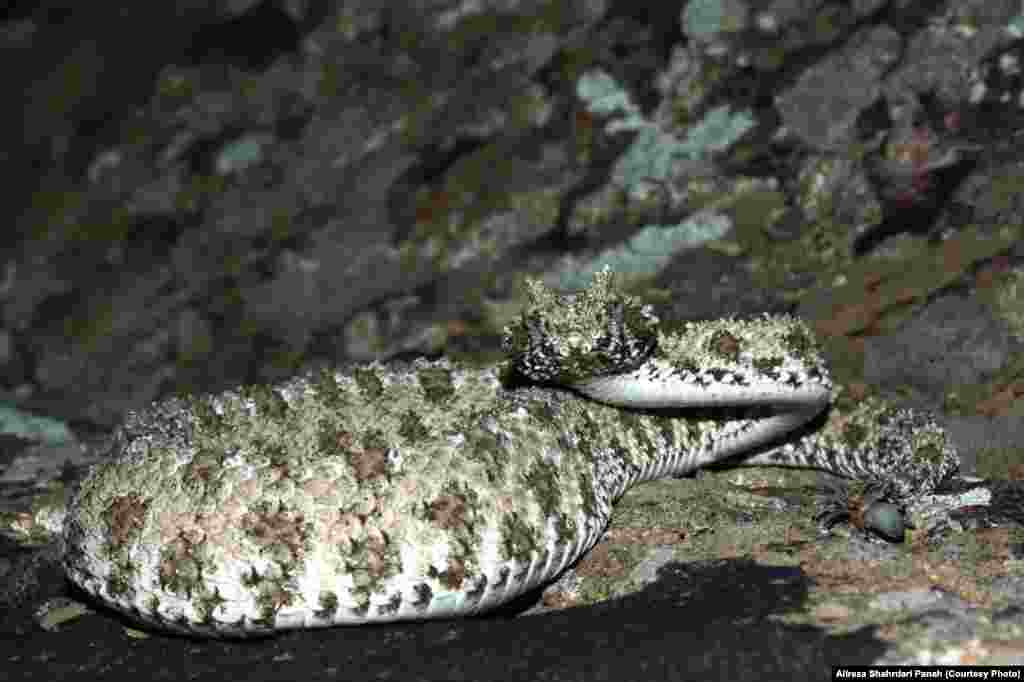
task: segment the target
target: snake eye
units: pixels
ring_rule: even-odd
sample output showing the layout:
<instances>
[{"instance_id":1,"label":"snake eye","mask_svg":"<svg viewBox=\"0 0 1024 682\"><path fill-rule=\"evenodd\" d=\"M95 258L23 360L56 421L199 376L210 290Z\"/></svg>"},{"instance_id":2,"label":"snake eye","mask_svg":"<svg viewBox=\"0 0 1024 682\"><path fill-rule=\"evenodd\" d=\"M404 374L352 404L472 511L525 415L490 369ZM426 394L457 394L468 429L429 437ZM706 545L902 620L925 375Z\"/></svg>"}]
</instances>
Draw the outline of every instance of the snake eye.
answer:
<instances>
[{"instance_id":1,"label":"snake eye","mask_svg":"<svg viewBox=\"0 0 1024 682\"><path fill-rule=\"evenodd\" d=\"M904 516L897 505L886 502L877 502L868 506L864 513L864 524L865 530L872 532L892 542L902 542L906 528Z\"/></svg>"}]
</instances>

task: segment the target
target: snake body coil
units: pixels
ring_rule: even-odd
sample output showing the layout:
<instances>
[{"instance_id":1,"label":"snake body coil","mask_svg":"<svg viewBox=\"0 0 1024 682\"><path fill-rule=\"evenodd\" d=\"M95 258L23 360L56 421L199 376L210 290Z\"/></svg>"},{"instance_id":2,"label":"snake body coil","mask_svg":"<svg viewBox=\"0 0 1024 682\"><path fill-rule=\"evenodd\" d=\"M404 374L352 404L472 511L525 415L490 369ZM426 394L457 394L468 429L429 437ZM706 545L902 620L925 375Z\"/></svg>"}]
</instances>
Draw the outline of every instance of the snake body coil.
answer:
<instances>
[{"instance_id":1,"label":"snake body coil","mask_svg":"<svg viewBox=\"0 0 1024 682\"><path fill-rule=\"evenodd\" d=\"M560 297L531 282L529 306L506 334L507 364L477 369L443 360L358 366L205 396L168 399L130 416L115 438L115 453L83 482L64 520L65 569L71 580L106 603L151 626L203 636L252 636L288 629L465 615L488 610L551 580L596 543L607 525L613 503L631 484L680 474L760 448L742 463L821 467L853 478L894 480L906 498L927 493L956 468L956 455L939 426L925 415L868 401L795 441L781 442L780 437L826 409L832 385L807 325L788 316L692 323L666 333L647 307L615 291L606 270L582 293Z\"/></svg>"}]
</instances>

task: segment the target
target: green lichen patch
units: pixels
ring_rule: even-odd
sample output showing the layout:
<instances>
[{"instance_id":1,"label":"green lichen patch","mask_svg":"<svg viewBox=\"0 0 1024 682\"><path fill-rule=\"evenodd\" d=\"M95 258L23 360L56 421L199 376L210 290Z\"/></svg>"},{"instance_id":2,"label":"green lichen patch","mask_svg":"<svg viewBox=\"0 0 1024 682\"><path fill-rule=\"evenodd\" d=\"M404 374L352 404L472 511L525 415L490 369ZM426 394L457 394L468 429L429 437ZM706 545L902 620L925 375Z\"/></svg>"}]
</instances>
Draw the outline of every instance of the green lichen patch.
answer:
<instances>
[{"instance_id":1,"label":"green lichen patch","mask_svg":"<svg viewBox=\"0 0 1024 682\"><path fill-rule=\"evenodd\" d=\"M430 403L440 404L451 400L455 392L451 372L444 368L438 367L421 370L418 374L418 378L425 396Z\"/></svg>"},{"instance_id":2,"label":"green lichen patch","mask_svg":"<svg viewBox=\"0 0 1024 682\"><path fill-rule=\"evenodd\" d=\"M559 513L564 504L561 495L562 484L557 467L552 463L538 459L526 473L525 480L528 487L533 490L543 515L554 518L559 517Z\"/></svg>"},{"instance_id":3,"label":"green lichen patch","mask_svg":"<svg viewBox=\"0 0 1024 682\"><path fill-rule=\"evenodd\" d=\"M137 574L127 557L114 561L113 568L107 581L107 590L112 594L121 597L130 597L134 591L133 582L133 577Z\"/></svg>"},{"instance_id":4,"label":"green lichen patch","mask_svg":"<svg viewBox=\"0 0 1024 682\"><path fill-rule=\"evenodd\" d=\"M481 468L489 486L500 487L505 483L508 472L507 461L509 454L502 446L496 435L483 430L475 430L467 435L466 446L466 457L473 461L475 465Z\"/></svg>"},{"instance_id":5,"label":"green lichen patch","mask_svg":"<svg viewBox=\"0 0 1024 682\"><path fill-rule=\"evenodd\" d=\"M659 453L667 451L662 446L672 442L671 430L659 429L651 429L652 423L636 414L624 411L615 415L617 424L610 429L601 429L597 438L612 438L607 443L619 454L624 463L640 470L656 459ZM591 433L591 439L595 434Z\"/></svg>"},{"instance_id":6,"label":"green lichen patch","mask_svg":"<svg viewBox=\"0 0 1024 682\"><path fill-rule=\"evenodd\" d=\"M200 558L194 554L195 543L183 534L161 548L159 570L159 584L161 589L173 593L179 594L189 598L203 591L202 578L202 564Z\"/></svg>"},{"instance_id":7,"label":"green lichen patch","mask_svg":"<svg viewBox=\"0 0 1024 682\"><path fill-rule=\"evenodd\" d=\"M318 609L314 613L317 618L324 620L332 620L337 613L339 606L339 601L337 595L331 591L325 591L320 594L318 601Z\"/></svg>"},{"instance_id":8,"label":"green lichen patch","mask_svg":"<svg viewBox=\"0 0 1024 682\"><path fill-rule=\"evenodd\" d=\"M206 594L197 596L195 601L198 613L202 623L209 625L214 624L216 620L216 615L223 606L226 600L222 597L218 589L214 588L212 591Z\"/></svg>"},{"instance_id":9,"label":"green lichen patch","mask_svg":"<svg viewBox=\"0 0 1024 682\"><path fill-rule=\"evenodd\" d=\"M520 518L518 514L511 512L504 517L501 528L502 537L501 542L503 558L525 564L537 553L540 540L534 527Z\"/></svg>"},{"instance_id":10,"label":"green lichen patch","mask_svg":"<svg viewBox=\"0 0 1024 682\"><path fill-rule=\"evenodd\" d=\"M375 369L368 367L358 367L353 370L353 377L359 387L364 399L369 403L379 398L383 392L383 384Z\"/></svg>"},{"instance_id":11,"label":"green lichen patch","mask_svg":"<svg viewBox=\"0 0 1024 682\"><path fill-rule=\"evenodd\" d=\"M318 401L328 410L335 411L342 411L348 405L348 394L338 381L335 373L332 369L325 367L317 371L313 378L312 386L316 393Z\"/></svg>"},{"instance_id":12,"label":"green lichen patch","mask_svg":"<svg viewBox=\"0 0 1024 682\"><path fill-rule=\"evenodd\" d=\"M295 605L302 598L295 591L291 584L289 573L269 571L263 574L258 574L254 568L245 584L254 595L257 608L257 614L252 620L257 627L274 628L276 615L281 609Z\"/></svg>"},{"instance_id":13,"label":"green lichen patch","mask_svg":"<svg viewBox=\"0 0 1024 682\"><path fill-rule=\"evenodd\" d=\"M795 324L785 331L783 339L787 355L802 359L809 364L821 364L818 344L814 341L809 328L805 325ZM773 363L777 363L777 359L773 359Z\"/></svg>"},{"instance_id":14,"label":"green lichen patch","mask_svg":"<svg viewBox=\"0 0 1024 682\"><path fill-rule=\"evenodd\" d=\"M271 420L282 421L286 418L289 408L287 401L271 387L266 385L253 384L241 387L239 393L242 400L251 404L257 415Z\"/></svg>"},{"instance_id":15,"label":"green lichen patch","mask_svg":"<svg viewBox=\"0 0 1024 682\"><path fill-rule=\"evenodd\" d=\"M398 433L408 443L413 444L417 442L428 438L429 432L423 422L417 414L410 410L405 413L401 418L401 423Z\"/></svg>"},{"instance_id":16,"label":"green lichen patch","mask_svg":"<svg viewBox=\"0 0 1024 682\"><path fill-rule=\"evenodd\" d=\"M975 473L978 477L1008 480L1021 480L1023 474L1021 462L1024 462L1024 447L1009 447L1005 448L985 448L977 453L977 465Z\"/></svg>"}]
</instances>

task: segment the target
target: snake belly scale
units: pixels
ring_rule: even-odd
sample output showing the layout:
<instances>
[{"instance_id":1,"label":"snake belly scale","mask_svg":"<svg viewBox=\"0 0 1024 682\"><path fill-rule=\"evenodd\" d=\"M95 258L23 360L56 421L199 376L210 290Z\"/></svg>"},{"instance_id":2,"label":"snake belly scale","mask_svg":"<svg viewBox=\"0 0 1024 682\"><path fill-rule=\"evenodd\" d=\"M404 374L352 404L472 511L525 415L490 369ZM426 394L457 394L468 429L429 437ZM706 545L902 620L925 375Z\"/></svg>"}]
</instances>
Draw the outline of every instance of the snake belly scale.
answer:
<instances>
[{"instance_id":1,"label":"snake belly scale","mask_svg":"<svg viewBox=\"0 0 1024 682\"><path fill-rule=\"evenodd\" d=\"M247 637L289 629L459 616L487 611L553 579L595 544L607 526L614 501L635 483L687 473L724 460L740 464L818 467L852 478L894 481L905 500L927 493L957 468L957 457L943 430L930 416L869 400L793 440L783 436L828 408L832 383L809 328L797 319L779 316L662 326L646 305L616 291L607 269L583 292L560 296L531 281L527 309L506 331L507 362L480 369L445 360L353 366L209 395L170 398L130 415L115 437L112 455L83 481L64 517L65 569L71 581L116 609L152 627L210 637Z\"/></svg>"}]
</instances>

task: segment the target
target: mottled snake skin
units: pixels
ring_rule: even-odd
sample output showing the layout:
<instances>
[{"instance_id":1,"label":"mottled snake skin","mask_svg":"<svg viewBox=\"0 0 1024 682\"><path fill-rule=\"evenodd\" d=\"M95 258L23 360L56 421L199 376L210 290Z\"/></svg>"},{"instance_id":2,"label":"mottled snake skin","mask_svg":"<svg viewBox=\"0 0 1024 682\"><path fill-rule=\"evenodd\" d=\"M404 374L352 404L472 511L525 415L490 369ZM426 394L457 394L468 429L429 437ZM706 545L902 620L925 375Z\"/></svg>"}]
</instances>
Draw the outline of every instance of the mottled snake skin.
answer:
<instances>
[{"instance_id":1,"label":"mottled snake skin","mask_svg":"<svg viewBox=\"0 0 1024 682\"><path fill-rule=\"evenodd\" d=\"M606 270L584 292L562 297L531 281L529 306L506 333L507 363L477 369L445 360L356 366L211 395L168 399L130 416L114 440L114 453L81 484L64 521L66 571L71 580L109 605L153 627L204 636L249 636L296 628L459 616L485 611L550 581L595 544L607 525L614 500L635 483L681 474L755 450L743 463L818 467L863 480L891 480L907 500L927 493L957 468L957 457L943 430L929 416L868 400L841 415L830 415L817 431L787 443L779 438L826 409L833 388L808 326L794 318L767 316L745 321L728 319L663 327L646 306L614 290L611 273Z\"/></svg>"}]
</instances>

